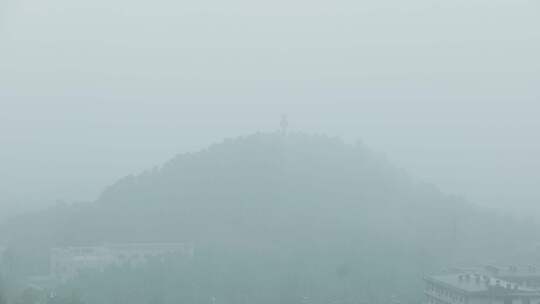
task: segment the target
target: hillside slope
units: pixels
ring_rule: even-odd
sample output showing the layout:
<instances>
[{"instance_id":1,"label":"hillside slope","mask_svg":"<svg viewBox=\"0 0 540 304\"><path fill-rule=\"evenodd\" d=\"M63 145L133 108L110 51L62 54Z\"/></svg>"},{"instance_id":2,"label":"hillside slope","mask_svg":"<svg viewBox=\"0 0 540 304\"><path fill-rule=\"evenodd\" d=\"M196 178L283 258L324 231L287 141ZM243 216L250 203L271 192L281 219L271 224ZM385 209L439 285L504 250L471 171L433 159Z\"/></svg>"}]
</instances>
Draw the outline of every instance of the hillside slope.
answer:
<instances>
[{"instance_id":1,"label":"hillside slope","mask_svg":"<svg viewBox=\"0 0 540 304\"><path fill-rule=\"evenodd\" d=\"M18 260L14 262L24 272L46 272L46 249L53 246L115 242L183 241L193 243L200 253L221 252L224 264L227 258L242 256L245 260L262 261L288 269L295 269L315 286L338 286L345 276L356 299L367 293L384 297L397 294L412 301L418 298L420 274L454 263L502 258L511 253L511 249L533 241L534 224L520 222L483 210L456 197L445 195L432 186L415 182L407 174L361 144L349 145L336 138L304 134L257 133L249 136L226 140L199 152L179 155L162 166L135 176L128 176L107 188L95 203L57 206L48 210L16 218L4 224L0 232L4 240L9 240L10 251Z\"/></svg>"}]
</instances>

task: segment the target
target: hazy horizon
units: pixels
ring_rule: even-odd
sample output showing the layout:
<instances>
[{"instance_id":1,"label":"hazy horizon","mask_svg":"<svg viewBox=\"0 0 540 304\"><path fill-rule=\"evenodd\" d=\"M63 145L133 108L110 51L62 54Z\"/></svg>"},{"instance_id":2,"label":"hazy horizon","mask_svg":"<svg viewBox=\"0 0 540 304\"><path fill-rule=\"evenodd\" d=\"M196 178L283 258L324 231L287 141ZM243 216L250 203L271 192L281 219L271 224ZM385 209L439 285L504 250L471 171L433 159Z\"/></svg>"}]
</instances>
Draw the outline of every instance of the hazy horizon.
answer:
<instances>
[{"instance_id":1,"label":"hazy horizon","mask_svg":"<svg viewBox=\"0 0 540 304\"><path fill-rule=\"evenodd\" d=\"M407 1L388 0L366 3L344 0L333 2L331 8L325 1L277 1L256 4L242 0L223 2L210 0L193 3L166 1L152 2L118 0L93 2L13 0L0 3L0 185L0 213L48 205L58 199L68 201L93 200L103 188L121 177L159 165L179 153L195 151L227 137L277 129L281 113L289 116L292 130L340 136L349 143L360 139L373 150L386 154L390 161L410 172L416 179L432 183L448 193L466 196L471 202L521 213L540 214L540 194L536 188L540 181L539 103L540 63L539 3L531 1Z\"/></svg>"},{"instance_id":2,"label":"hazy horizon","mask_svg":"<svg viewBox=\"0 0 540 304\"><path fill-rule=\"evenodd\" d=\"M540 304L540 116L540 2L529 0L386 0L368 1L346 0L200 0L196 1L160 0L0 0L0 304L435 304Z\"/></svg>"}]
</instances>

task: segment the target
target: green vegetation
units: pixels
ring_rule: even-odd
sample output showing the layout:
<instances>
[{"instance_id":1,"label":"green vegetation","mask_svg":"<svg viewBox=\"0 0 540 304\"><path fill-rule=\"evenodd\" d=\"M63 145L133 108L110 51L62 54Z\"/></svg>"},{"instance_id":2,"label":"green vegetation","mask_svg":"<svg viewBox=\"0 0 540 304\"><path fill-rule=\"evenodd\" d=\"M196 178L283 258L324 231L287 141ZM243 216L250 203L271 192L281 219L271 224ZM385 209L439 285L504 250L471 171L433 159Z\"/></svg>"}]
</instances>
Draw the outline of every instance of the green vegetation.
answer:
<instances>
[{"instance_id":1,"label":"green vegetation","mask_svg":"<svg viewBox=\"0 0 540 304\"><path fill-rule=\"evenodd\" d=\"M141 268L112 268L103 273L88 273L60 288L66 293L78 290L84 303L231 303L389 303L393 298L405 303L417 303L421 298L421 275L448 265L509 257L520 244L539 241L533 236L537 224L511 219L477 207L461 199L443 194L432 186L415 182L405 173L360 144L348 145L334 138L301 134L256 134L242 138L228 140L197 153L180 155L162 166L139 175L124 178L104 191L96 202L76 205L60 205L45 211L20 217L3 224L0 237L10 240L10 269L18 275L47 272L47 249L54 246L99 244L103 242L126 242L173 241L188 242L196 246L195 257L190 260L180 259L156 260Z\"/></svg>"}]
</instances>

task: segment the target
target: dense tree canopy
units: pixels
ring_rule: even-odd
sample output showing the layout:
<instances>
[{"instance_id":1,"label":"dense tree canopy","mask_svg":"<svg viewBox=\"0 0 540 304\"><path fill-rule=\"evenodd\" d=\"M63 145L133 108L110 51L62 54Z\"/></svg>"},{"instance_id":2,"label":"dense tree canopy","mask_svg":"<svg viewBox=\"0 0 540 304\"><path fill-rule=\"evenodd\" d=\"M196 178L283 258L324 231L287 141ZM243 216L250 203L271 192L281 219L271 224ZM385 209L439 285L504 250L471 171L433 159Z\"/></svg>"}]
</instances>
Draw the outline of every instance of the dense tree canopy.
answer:
<instances>
[{"instance_id":1,"label":"dense tree canopy","mask_svg":"<svg viewBox=\"0 0 540 304\"><path fill-rule=\"evenodd\" d=\"M524 243L538 241L533 237L535 223L519 221L482 209L459 198L443 194L433 186L417 182L404 172L361 144L349 145L338 139L315 135L270 133L226 140L197 153L179 155L162 166L135 176L127 176L106 189L97 201L84 204L60 205L45 211L20 217L4 224L0 237L10 240L10 249L16 257L10 264L16 273L47 272L47 249L54 246L99 244L105 242L138 242L179 241L192 243L197 251L192 261L169 260L166 265L154 261L142 269L115 268L104 274L87 274L64 288L79 289L86 303L229 303L296 303L309 300L314 303L349 303L356 302L384 303L393 298L412 303L418 301L421 294L420 278L422 274L448 265L507 258L513 255L512 248L523 248Z\"/></svg>"}]
</instances>

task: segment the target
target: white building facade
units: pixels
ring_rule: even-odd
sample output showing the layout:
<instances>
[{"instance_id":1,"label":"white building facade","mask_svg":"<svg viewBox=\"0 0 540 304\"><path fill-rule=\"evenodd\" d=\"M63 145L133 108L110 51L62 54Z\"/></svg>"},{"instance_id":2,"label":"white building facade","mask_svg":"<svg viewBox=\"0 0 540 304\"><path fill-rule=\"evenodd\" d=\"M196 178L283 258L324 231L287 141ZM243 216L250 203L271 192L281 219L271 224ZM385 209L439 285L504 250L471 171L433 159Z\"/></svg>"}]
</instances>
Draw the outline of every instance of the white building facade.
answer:
<instances>
[{"instance_id":1,"label":"white building facade","mask_svg":"<svg viewBox=\"0 0 540 304\"><path fill-rule=\"evenodd\" d=\"M464 273L457 273L432 276L426 276L424 280L426 284L425 293L425 303L428 304L540 304L540 291L536 289L531 288L485 275Z\"/></svg>"},{"instance_id":2,"label":"white building facade","mask_svg":"<svg viewBox=\"0 0 540 304\"><path fill-rule=\"evenodd\" d=\"M152 258L168 255L179 255L185 257L191 257L195 254L192 247L183 243L127 243L125 244L109 244L102 246L72 247L52 248L50 256L50 273L56 280L65 281L76 276L82 271L88 270L101 271L113 265L127 265L136 266L146 262Z\"/></svg>"}]
</instances>

